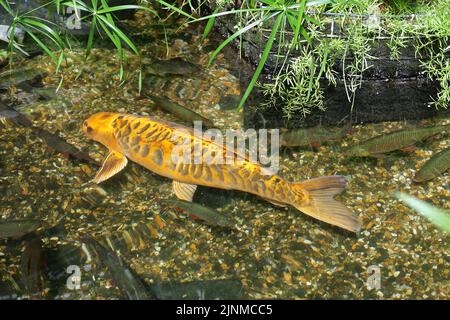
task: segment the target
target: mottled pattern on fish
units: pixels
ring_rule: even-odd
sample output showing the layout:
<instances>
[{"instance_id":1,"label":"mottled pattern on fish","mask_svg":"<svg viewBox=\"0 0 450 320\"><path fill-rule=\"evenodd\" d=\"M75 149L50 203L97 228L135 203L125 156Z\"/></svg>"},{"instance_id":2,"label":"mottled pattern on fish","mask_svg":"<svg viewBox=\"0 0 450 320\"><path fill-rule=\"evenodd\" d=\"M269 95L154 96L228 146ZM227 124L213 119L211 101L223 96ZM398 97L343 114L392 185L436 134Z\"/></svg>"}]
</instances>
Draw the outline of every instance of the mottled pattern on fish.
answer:
<instances>
[{"instance_id":1,"label":"mottled pattern on fish","mask_svg":"<svg viewBox=\"0 0 450 320\"><path fill-rule=\"evenodd\" d=\"M240 190L256 194L272 200L284 202L295 199L299 200L306 195L292 193L287 182L279 176L273 175L264 175L262 167L251 163L244 158L232 153L235 158L242 160L240 164L228 164L220 163L220 158L226 159L227 149L210 141L200 140L185 128L172 124L132 115L119 115L112 123L114 137L120 149L118 151L124 154L130 159L159 174L185 183L196 184L214 187ZM201 145L202 154L199 163L184 163L183 156L187 152L194 156L195 145ZM172 155L175 147L180 147L178 155ZM178 128L187 131L183 134L180 130L174 131Z\"/></svg>"},{"instance_id":2,"label":"mottled pattern on fish","mask_svg":"<svg viewBox=\"0 0 450 320\"><path fill-rule=\"evenodd\" d=\"M354 155L365 155L386 153L401 149L415 144L416 143L436 134L450 130L450 124L445 126L438 126L412 130L403 130L372 138L350 149L347 153Z\"/></svg>"},{"instance_id":3,"label":"mottled pattern on fish","mask_svg":"<svg viewBox=\"0 0 450 320\"><path fill-rule=\"evenodd\" d=\"M174 183L174 191L179 199L191 201L197 185L250 192L278 205L290 205L316 218L352 231L360 230L360 221L344 206L332 197L342 191L346 184L345 179L339 176L324 177L297 183L292 183L275 174L269 173L266 169L229 149L201 136L195 136L192 129L172 123L141 116L102 112L92 116L83 123L83 130L88 137L100 142L109 148L110 152L99 172L94 180L98 183L104 181L123 169L129 159L162 176L172 179Z\"/></svg>"},{"instance_id":4,"label":"mottled pattern on fish","mask_svg":"<svg viewBox=\"0 0 450 320\"><path fill-rule=\"evenodd\" d=\"M446 171L450 169L450 147L436 154L426 162L416 175L414 179L415 181L420 182L431 180L440 175Z\"/></svg>"}]
</instances>

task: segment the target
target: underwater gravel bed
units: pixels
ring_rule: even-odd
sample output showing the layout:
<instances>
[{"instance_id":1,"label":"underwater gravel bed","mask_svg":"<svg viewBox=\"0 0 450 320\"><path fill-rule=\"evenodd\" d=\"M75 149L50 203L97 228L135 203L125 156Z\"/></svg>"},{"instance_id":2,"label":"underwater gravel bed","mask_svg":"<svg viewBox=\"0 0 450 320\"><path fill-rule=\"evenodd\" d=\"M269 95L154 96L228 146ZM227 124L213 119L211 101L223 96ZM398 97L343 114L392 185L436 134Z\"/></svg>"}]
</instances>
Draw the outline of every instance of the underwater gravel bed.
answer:
<instances>
[{"instance_id":1,"label":"underwater gravel bed","mask_svg":"<svg viewBox=\"0 0 450 320\"><path fill-rule=\"evenodd\" d=\"M126 239L114 249L148 284L166 281L180 282L217 279L240 279L246 298L277 298L292 299L315 298L390 298L447 299L449 295L449 250L448 237L393 197L394 190L404 191L450 210L450 190L448 173L426 183L416 184L412 180L416 172L433 153L450 146L448 136L421 144L413 153L406 155L395 154L382 159L348 159L339 149L378 134L402 128L406 123L393 122L373 125L355 126L355 133L330 146L322 146L315 152L307 148L281 151L281 174L292 182L325 175L340 174L350 177L350 184L340 198L363 219L363 228L359 234L353 235L312 219L293 209L278 208L249 194L200 187L194 199L231 217L239 227L237 231L208 226L181 213L161 212L160 199L173 198L170 181L132 163L119 175L97 187L89 183L97 169L92 165L66 159L52 151L26 128L7 126L0 129L0 219L33 218L43 220L45 226L51 226L60 218L67 233L64 239L57 236L43 239L45 248L66 244L78 245L77 240L81 235L89 235L100 240L116 237L126 237L125 232L144 222L150 226L149 236L137 241ZM171 115L150 107L150 101L137 94L137 81L118 86L118 65L106 49L95 49L87 63L70 66L63 71L64 80L59 97L48 102L39 102L19 109L33 120L34 125L56 133L100 162L108 151L102 146L87 140L81 132L81 123L91 114L101 111L147 114L182 123ZM199 50L193 37L202 37L198 31L190 29L169 34L169 57L165 44L159 41L143 45L143 56L149 60L179 57L202 66L202 72L186 77L153 77L149 83L144 83L144 92L157 95L163 93L172 100L188 107L212 120L219 129L242 127L242 113L221 110L216 106L223 96L239 94L239 82L229 73L226 60L220 56L209 69L205 69L210 53ZM80 291L61 290L55 297L60 298L108 299L120 297L106 270L100 274L89 272ZM0 242L0 276L2 281L9 282L19 273L17 250L8 242ZM57 86L59 79L46 57L38 57L26 63L51 71L44 81L45 86ZM369 265L381 267L381 290L368 290L366 284ZM450 118L434 121L430 120L414 123L421 126L450 123ZM160 33L149 27L140 37L162 38ZM129 24L149 25L154 22L145 15ZM83 61L82 50L69 53L69 61ZM129 57L129 70L135 70L137 61ZM76 80L80 65L84 70ZM137 74L126 74L130 78Z\"/></svg>"}]
</instances>

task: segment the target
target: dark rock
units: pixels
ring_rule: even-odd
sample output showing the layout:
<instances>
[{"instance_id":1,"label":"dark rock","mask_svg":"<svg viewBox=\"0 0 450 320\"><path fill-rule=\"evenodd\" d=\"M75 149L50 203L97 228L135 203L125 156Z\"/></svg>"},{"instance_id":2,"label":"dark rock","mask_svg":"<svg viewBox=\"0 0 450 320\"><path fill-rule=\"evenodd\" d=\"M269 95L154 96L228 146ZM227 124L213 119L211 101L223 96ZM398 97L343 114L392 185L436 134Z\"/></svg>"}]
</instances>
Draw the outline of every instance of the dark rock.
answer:
<instances>
[{"instance_id":1,"label":"dark rock","mask_svg":"<svg viewBox=\"0 0 450 320\"><path fill-rule=\"evenodd\" d=\"M229 95L222 97L221 100L220 99L219 104L220 109L225 111L232 110L236 110L238 106L241 99L241 97L237 95Z\"/></svg>"},{"instance_id":2,"label":"dark rock","mask_svg":"<svg viewBox=\"0 0 450 320\"><path fill-rule=\"evenodd\" d=\"M329 125L345 124L349 119L353 123L367 123L387 121L400 121L410 119L418 120L432 117L450 115L450 110L437 110L428 106L430 102L437 93L438 83L423 77L415 77L417 78L370 80L363 80L361 88L357 91L353 108L352 103L348 101L343 80L337 80L337 86L327 86L324 91L326 111L316 111L304 118L300 115L294 117L288 121L282 117L282 112L278 107L269 108L263 111L257 108L257 100L245 108L244 121L244 126L259 128L263 127L272 128L288 127L292 128L299 127L310 127L318 124ZM261 95L258 99L264 99Z\"/></svg>"}]
</instances>

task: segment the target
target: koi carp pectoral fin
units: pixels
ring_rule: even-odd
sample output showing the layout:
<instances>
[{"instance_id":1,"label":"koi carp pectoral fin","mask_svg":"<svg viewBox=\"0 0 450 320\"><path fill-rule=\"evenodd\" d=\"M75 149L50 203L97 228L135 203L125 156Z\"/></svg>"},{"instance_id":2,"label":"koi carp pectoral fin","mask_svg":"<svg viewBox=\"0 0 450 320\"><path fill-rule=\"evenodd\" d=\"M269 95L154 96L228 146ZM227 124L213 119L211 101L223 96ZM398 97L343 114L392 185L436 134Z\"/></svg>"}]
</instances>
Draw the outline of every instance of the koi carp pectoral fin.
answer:
<instances>
[{"instance_id":1,"label":"koi carp pectoral fin","mask_svg":"<svg viewBox=\"0 0 450 320\"><path fill-rule=\"evenodd\" d=\"M178 199L187 201L191 202L193 198L195 192L197 188L197 185L190 184L184 183L177 181L173 180L173 191L177 197Z\"/></svg>"},{"instance_id":2,"label":"koi carp pectoral fin","mask_svg":"<svg viewBox=\"0 0 450 320\"><path fill-rule=\"evenodd\" d=\"M108 179L116 174L122 170L126 166L128 161L126 157L122 154L118 152L114 151L110 151L110 152L104 161L100 169L93 180L97 184L102 182Z\"/></svg>"}]
</instances>

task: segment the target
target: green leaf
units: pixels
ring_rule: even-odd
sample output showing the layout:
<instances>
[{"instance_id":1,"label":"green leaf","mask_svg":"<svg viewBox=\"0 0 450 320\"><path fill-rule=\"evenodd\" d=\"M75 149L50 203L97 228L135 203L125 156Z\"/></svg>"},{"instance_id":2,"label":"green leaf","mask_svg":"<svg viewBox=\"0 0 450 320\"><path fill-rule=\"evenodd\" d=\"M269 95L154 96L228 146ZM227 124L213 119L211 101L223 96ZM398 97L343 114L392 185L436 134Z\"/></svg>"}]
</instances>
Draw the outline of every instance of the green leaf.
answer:
<instances>
[{"instance_id":1,"label":"green leaf","mask_svg":"<svg viewBox=\"0 0 450 320\"><path fill-rule=\"evenodd\" d=\"M22 20L21 18L21 24L31 26L42 29L40 31L52 40L60 47L62 48L64 45L64 43L57 32L56 32L51 28L45 24L41 22L31 19L27 18L23 18Z\"/></svg>"},{"instance_id":2,"label":"green leaf","mask_svg":"<svg viewBox=\"0 0 450 320\"><path fill-rule=\"evenodd\" d=\"M440 209L423 201L411 196L404 193L396 192L396 197L418 212L420 214L428 219L435 225L446 232L450 235L450 213Z\"/></svg>"},{"instance_id":3,"label":"green leaf","mask_svg":"<svg viewBox=\"0 0 450 320\"><path fill-rule=\"evenodd\" d=\"M9 14L12 16L14 16L14 14L11 9L9 5L8 5L6 1L2 0L0 2L0 3L2 6L8 13Z\"/></svg>"},{"instance_id":4,"label":"green leaf","mask_svg":"<svg viewBox=\"0 0 450 320\"><path fill-rule=\"evenodd\" d=\"M202 35L202 41L204 41L207 37L211 31L214 25L215 21L215 16L213 16L209 18ZM217 9L213 12L216 13L217 13L219 9L220 8L215 8Z\"/></svg>"},{"instance_id":5,"label":"green leaf","mask_svg":"<svg viewBox=\"0 0 450 320\"><path fill-rule=\"evenodd\" d=\"M307 0L302 0L301 5L301 6L298 11L297 24L296 22L293 41L291 45L291 48L293 48L297 45L298 39L303 22L303 16L305 9L305 7Z\"/></svg>"},{"instance_id":6,"label":"green leaf","mask_svg":"<svg viewBox=\"0 0 450 320\"><path fill-rule=\"evenodd\" d=\"M28 35L36 42L41 49L45 51L47 55L51 57L53 61L57 64L58 62L58 60L52 52L37 36L27 28L25 30Z\"/></svg>"},{"instance_id":7,"label":"green leaf","mask_svg":"<svg viewBox=\"0 0 450 320\"><path fill-rule=\"evenodd\" d=\"M68 1L62 2L61 5L67 7L73 7L75 12L79 11L76 9L87 12L92 12L95 10L93 9L88 7L84 2L77 0L70 0ZM93 1L94 3L94 0Z\"/></svg>"},{"instance_id":8,"label":"green leaf","mask_svg":"<svg viewBox=\"0 0 450 320\"><path fill-rule=\"evenodd\" d=\"M159 3L163 6L172 10L184 16L190 18L188 19L193 19L195 18L177 7L166 2L162 0L154 0Z\"/></svg>"},{"instance_id":9,"label":"green leaf","mask_svg":"<svg viewBox=\"0 0 450 320\"><path fill-rule=\"evenodd\" d=\"M64 50L61 50L61 51L58 61L56 65L56 71L54 72L58 73L60 69L60 68L65 56Z\"/></svg>"},{"instance_id":10,"label":"green leaf","mask_svg":"<svg viewBox=\"0 0 450 320\"><path fill-rule=\"evenodd\" d=\"M113 32L121 39L132 49L134 53L138 55L139 53L138 49L136 47L132 41L118 28L114 25L109 22L106 18L100 15L97 17L104 22L111 30Z\"/></svg>"},{"instance_id":11,"label":"green leaf","mask_svg":"<svg viewBox=\"0 0 450 320\"><path fill-rule=\"evenodd\" d=\"M93 46L93 42L95 31L97 24L97 18L98 17L94 16L91 22L91 24L89 30L88 39L86 49L86 59L90 54L91 50Z\"/></svg>"},{"instance_id":12,"label":"green leaf","mask_svg":"<svg viewBox=\"0 0 450 320\"><path fill-rule=\"evenodd\" d=\"M208 20L213 17L215 18L227 15L240 13L253 12L263 12L280 11L280 9L272 8L257 8L253 9L246 9L232 10L215 13L202 17L194 19L187 23L194 23L206 20Z\"/></svg>"}]
</instances>

